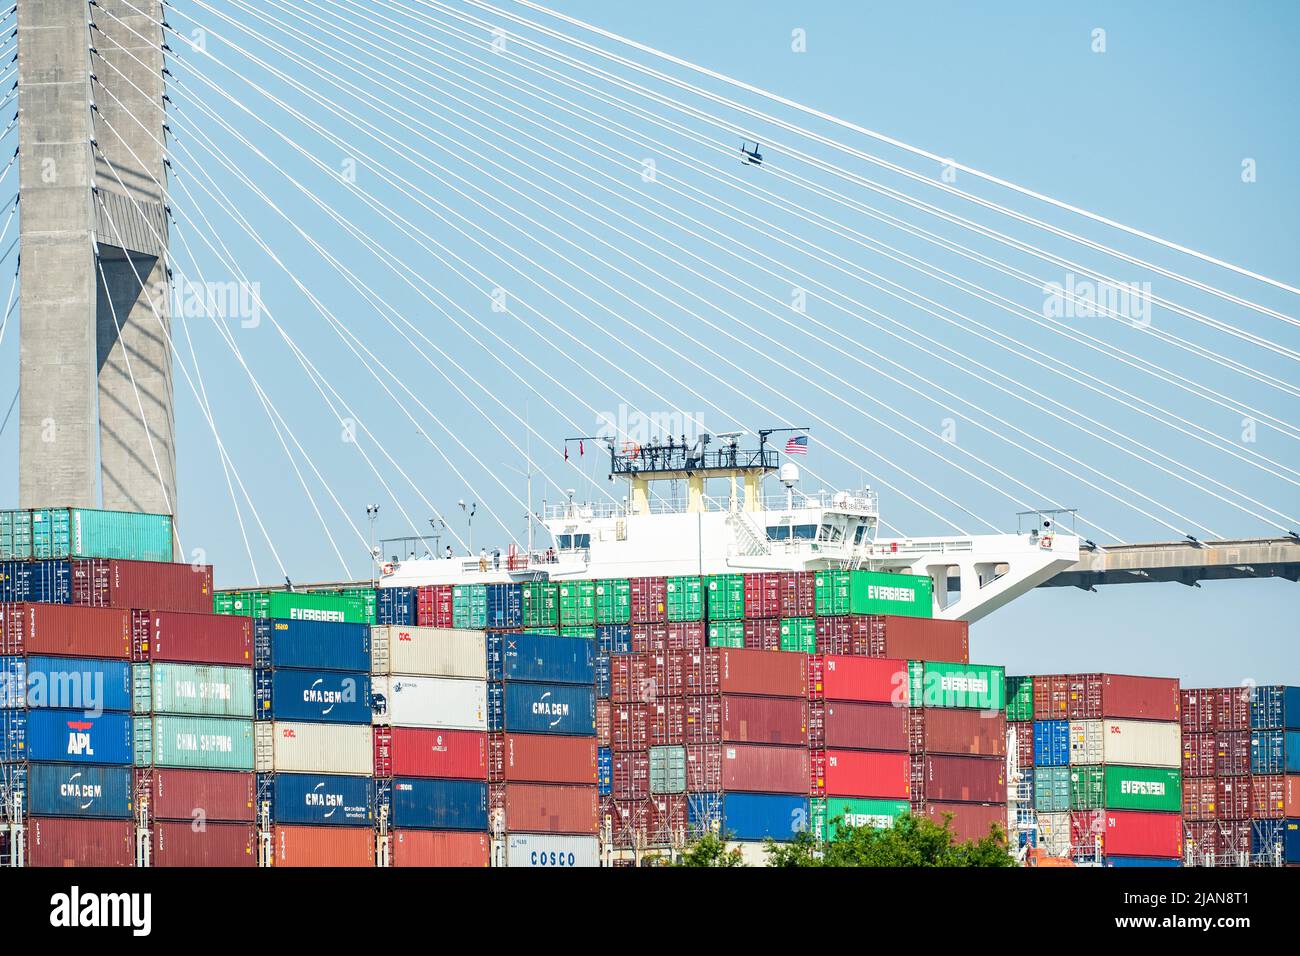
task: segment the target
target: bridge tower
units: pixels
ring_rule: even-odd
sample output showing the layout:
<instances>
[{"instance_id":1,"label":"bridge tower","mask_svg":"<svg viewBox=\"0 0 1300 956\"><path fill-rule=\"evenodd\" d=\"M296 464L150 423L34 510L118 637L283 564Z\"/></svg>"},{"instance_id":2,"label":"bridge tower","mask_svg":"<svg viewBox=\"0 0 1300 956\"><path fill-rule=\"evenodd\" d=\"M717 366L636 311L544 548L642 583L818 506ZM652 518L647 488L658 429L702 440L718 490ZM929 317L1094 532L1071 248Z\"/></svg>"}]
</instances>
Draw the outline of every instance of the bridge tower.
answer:
<instances>
[{"instance_id":1,"label":"bridge tower","mask_svg":"<svg viewBox=\"0 0 1300 956\"><path fill-rule=\"evenodd\" d=\"M69 505L175 514L175 456L170 318L166 257L165 137L163 2L150 0L17 0L20 176L20 506Z\"/></svg>"}]
</instances>

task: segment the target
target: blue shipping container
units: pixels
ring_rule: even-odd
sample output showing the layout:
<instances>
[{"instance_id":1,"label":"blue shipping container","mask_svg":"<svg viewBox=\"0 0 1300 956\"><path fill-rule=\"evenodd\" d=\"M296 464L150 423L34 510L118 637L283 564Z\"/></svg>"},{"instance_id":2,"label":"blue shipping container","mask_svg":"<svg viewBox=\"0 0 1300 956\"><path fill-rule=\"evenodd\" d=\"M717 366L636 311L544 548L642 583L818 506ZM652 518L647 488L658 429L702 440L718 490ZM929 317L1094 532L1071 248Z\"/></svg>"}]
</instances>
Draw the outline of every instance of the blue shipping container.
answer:
<instances>
[{"instance_id":1,"label":"blue shipping container","mask_svg":"<svg viewBox=\"0 0 1300 956\"><path fill-rule=\"evenodd\" d=\"M770 837L778 841L787 841L809 826L809 801L807 797L779 794L737 793L724 793L721 799L721 832L728 840L757 841Z\"/></svg>"},{"instance_id":2,"label":"blue shipping container","mask_svg":"<svg viewBox=\"0 0 1300 956\"><path fill-rule=\"evenodd\" d=\"M1254 687L1251 691L1251 729L1283 729L1300 730L1300 687L1272 685Z\"/></svg>"},{"instance_id":3,"label":"blue shipping container","mask_svg":"<svg viewBox=\"0 0 1300 956\"><path fill-rule=\"evenodd\" d=\"M47 560L37 562L11 561L0 562L0 603L36 602L41 603L70 604L72 600L72 587L71 564L66 560Z\"/></svg>"},{"instance_id":4,"label":"blue shipping container","mask_svg":"<svg viewBox=\"0 0 1300 956\"><path fill-rule=\"evenodd\" d=\"M269 800L273 822L281 824L323 826L368 826L372 825L375 793L373 778L357 776L283 773L272 775L258 775L259 800Z\"/></svg>"},{"instance_id":5,"label":"blue shipping container","mask_svg":"<svg viewBox=\"0 0 1300 956\"><path fill-rule=\"evenodd\" d=\"M388 824L394 828L488 831L488 787L485 781L408 778L396 778L391 781L380 781L380 802L389 807Z\"/></svg>"},{"instance_id":6,"label":"blue shipping container","mask_svg":"<svg viewBox=\"0 0 1300 956\"><path fill-rule=\"evenodd\" d=\"M487 633L488 679L492 681L526 681L586 685L593 686L595 678L594 667L595 643L586 638L523 633L519 634Z\"/></svg>"},{"instance_id":7,"label":"blue shipping container","mask_svg":"<svg viewBox=\"0 0 1300 956\"><path fill-rule=\"evenodd\" d=\"M605 700L610 698L612 678L611 673L611 658L609 654L597 654L595 662L595 692L597 699Z\"/></svg>"},{"instance_id":8,"label":"blue shipping container","mask_svg":"<svg viewBox=\"0 0 1300 956\"><path fill-rule=\"evenodd\" d=\"M5 762L26 760L27 710L3 709L0 713L0 768Z\"/></svg>"},{"instance_id":9,"label":"blue shipping container","mask_svg":"<svg viewBox=\"0 0 1300 956\"><path fill-rule=\"evenodd\" d=\"M29 813L42 816L83 817L129 819L133 816L134 771L129 767L103 767L56 763L31 763L29 767L25 805Z\"/></svg>"},{"instance_id":10,"label":"blue shipping container","mask_svg":"<svg viewBox=\"0 0 1300 956\"><path fill-rule=\"evenodd\" d=\"M1284 823L1284 862L1293 864L1300 863L1300 819L1287 819Z\"/></svg>"},{"instance_id":11,"label":"blue shipping container","mask_svg":"<svg viewBox=\"0 0 1300 956\"><path fill-rule=\"evenodd\" d=\"M358 623L270 619L254 619L255 662L258 668L295 668L300 669L369 672L371 667L371 634L369 625Z\"/></svg>"},{"instance_id":12,"label":"blue shipping container","mask_svg":"<svg viewBox=\"0 0 1300 956\"><path fill-rule=\"evenodd\" d=\"M1276 858L1281 860L1285 847L1286 820L1270 819L1268 820L1254 820L1251 824L1251 855L1269 859Z\"/></svg>"},{"instance_id":13,"label":"blue shipping container","mask_svg":"<svg viewBox=\"0 0 1300 956\"><path fill-rule=\"evenodd\" d=\"M1068 765L1070 752L1069 731L1069 722L1065 720L1034 721L1033 733L1034 757L1035 766L1060 767Z\"/></svg>"},{"instance_id":14,"label":"blue shipping container","mask_svg":"<svg viewBox=\"0 0 1300 956\"><path fill-rule=\"evenodd\" d=\"M514 681L488 684L488 730L527 733L545 733L578 736L593 736L595 732L594 717L595 699L592 687Z\"/></svg>"},{"instance_id":15,"label":"blue shipping container","mask_svg":"<svg viewBox=\"0 0 1300 956\"><path fill-rule=\"evenodd\" d=\"M1172 858L1154 858L1123 856L1109 856L1105 858L1104 865L1111 867L1182 867L1182 860Z\"/></svg>"},{"instance_id":16,"label":"blue shipping container","mask_svg":"<svg viewBox=\"0 0 1300 956\"><path fill-rule=\"evenodd\" d=\"M358 724L370 724L372 719L370 677L368 673L287 669L274 671L258 670L254 677L256 718L263 720Z\"/></svg>"},{"instance_id":17,"label":"blue shipping container","mask_svg":"<svg viewBox=\"0 0 1300 956\"><path fill-rule=\"evenodd\" d=\"M417 624L417 589L413 587L389 587L376 590L376 625L386 625L413 626Z\"/></svg>"},{"instance_id":18,"label":"blue shipping container","mask_svg":"<svg viewBox=\"0 0 1300 956\"><path fill-rule=\"evenodd\" d=\"M84 764L131 765L133 761L132 740L132 716L128 713L109 712L98 716L89 716L79 711L57 710L33 710L26 713L26 725L13 737L6 731L4 760L25 759L40 762L72 762ZM5 711L4 714L22 714L22 711Z\"/></svg>"},{"instance_id":19,"label":"blue shipping container","mask_svg":"<svg viewBox=\"0 0 1300 956\"><path fill-rule=\"evenodd\" d=\"M598 763L597 768L597 774L598 796L609 796L612 792L612 749L608 747L598 747L597 754Z\"/></svg>"},{"instance_id":20,"label":"blue shipping container","mask_svg":"<svg viewBox=\"0 0 1300 956\"><path fill-rule=\"evenodd\" d=\"M1284 766L1286 774L1300 774L1300 731L1286 730L1285 735L1285 755Z\"/></svg>"},{"instance_id":21,"label":"blue shipping container","mask_svg":"<svg viewBox=\"0 0 1300 956\"><path fill-rule=\"evenodd\" d=\"M89 658L64 658L33 656L28 658L14 657L0 658L0 707L56 708L82 711L97 714L106 711L131 711L132 701L131 664L125 661Z\"/></svg>"},{"instance_id":22,"label":"blue shipping container","mask_svg":"<svg viewBox=\"0 0 1300 956\"><path fill-rule=\"evenodd\" d=\"M486 620L488 629L510 629L523 627L522 585L515 583L491 584L486 586Z\"/></svg>"},{"instance_id":23,"label":"blue shipping container","mask_svg":"<svg viewBox=\"0 0 1300 956\"><path fill-rule=\"evenodd\" d=\"M1251 773L1257 775L1281 774L1285 765L1285 733L1281 730L1257 730L1251 733Z\"/></svg>"},{"instance_id":24,"label":"blue shipping container","mask_svg":"<svg viewBox=\"0 0 1300 956\"><path fill-rule=\"evenodd\" d=\"M596 625L596 640L598 653L608 655L628 654L632 653L632 630L630 624Z\"/></svg>"}]
</instances>

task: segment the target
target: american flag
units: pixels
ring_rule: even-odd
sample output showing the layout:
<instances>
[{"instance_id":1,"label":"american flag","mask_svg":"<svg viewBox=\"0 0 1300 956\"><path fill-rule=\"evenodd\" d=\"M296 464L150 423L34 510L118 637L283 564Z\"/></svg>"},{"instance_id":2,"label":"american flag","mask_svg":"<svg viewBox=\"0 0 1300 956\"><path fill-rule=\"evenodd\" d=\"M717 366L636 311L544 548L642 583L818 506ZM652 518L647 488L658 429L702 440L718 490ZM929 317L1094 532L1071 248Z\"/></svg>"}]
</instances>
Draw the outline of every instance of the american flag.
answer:
<instances>
[{"instance_id":1,"label":"american flag","mask_svg":"<svg viewBox=\"0 0 1300 956\"><path fill-rule=\"evenodd\" d=\"M809 440L807 435L799 435L789 438L785 446L785 453L787 456L800 455L807 455Z\"/></svg>"}]
</instances>

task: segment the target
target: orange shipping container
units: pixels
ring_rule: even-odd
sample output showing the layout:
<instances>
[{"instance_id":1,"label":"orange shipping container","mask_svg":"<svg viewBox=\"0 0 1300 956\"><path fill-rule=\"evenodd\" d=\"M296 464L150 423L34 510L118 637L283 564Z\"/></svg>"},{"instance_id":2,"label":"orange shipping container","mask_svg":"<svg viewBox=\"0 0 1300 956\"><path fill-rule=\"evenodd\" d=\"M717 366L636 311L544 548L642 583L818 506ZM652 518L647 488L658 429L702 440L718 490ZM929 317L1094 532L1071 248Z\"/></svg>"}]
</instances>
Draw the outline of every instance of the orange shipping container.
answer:
<instances>
[{"instance_id":1,"label":"orange shipping container","mask_svg":"<svg viewBox=\"0 0 1300 956\"><path fill-rule=\"evenodd\" d=\"M1288 819L1300 818L1300 776L1293 775L1285 777L1284 793L1285 814Z\"/></svg>"},{"instance_id":2,"label":"orange shipping container","mask_svg":"<svg viewBox=\"0 0 1300 956\"><path fill-rule=\"evenodd\" d=\"M598 831L598 799L596 786L520 784L507 784L504 788L505 826L508 832L594 834Z\"/></svg>"},{"instance_id":3,"label":"orange shipping container","mask_svg":"<svg viewBox=\"0 0 1300 956\"><path fill-rule=\"evenodd\" d=\"M277 826L274 831L274 865L289 867L370 867L374 865L374 835L369 828L339 827Z\"/></svg>"},{"instance_id":4,"label":"orange shipping container","mask_svg":"<svg viewBox=\"0 0 1300 956\"><path fill-rule=\"evenodd\" d=\"M487 833L423 830L398 830L391 834L391 858L393 867L487 867L490 862L490 839Z\"/></svg>"}]
</instances>

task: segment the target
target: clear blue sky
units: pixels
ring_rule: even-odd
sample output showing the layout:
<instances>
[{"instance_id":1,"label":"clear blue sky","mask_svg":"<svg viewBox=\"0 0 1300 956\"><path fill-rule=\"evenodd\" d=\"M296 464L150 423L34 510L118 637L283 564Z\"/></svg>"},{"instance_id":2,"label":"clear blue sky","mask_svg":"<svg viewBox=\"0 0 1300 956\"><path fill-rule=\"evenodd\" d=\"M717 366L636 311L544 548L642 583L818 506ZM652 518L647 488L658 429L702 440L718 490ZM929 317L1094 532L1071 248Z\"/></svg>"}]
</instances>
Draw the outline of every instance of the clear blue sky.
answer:
<instances>
[{"instance_id":1,"label":"clear blue sky","mask_svg":"<svg viewBox=\"0 0 1300 956\"><path fill-rule=\"evenodd\" d=\"M793 173L1053 282L1066 273L797 162L791 146L1130 282L1240 329L1298 348L1296 329L1142 269L1054 239L913 181L659 84L654 89L726 117L722 129L602 84L686 128L686 137L531 73L513 57L551 65L509 38L505 55L434 29L467 26L420 0L396 0L383 12L354 0L181 0L170 19L187 36L203 25L209 55L187 50L173 71L178 267L193 281L237 278L204 242L209 216L269 310L362 423L352 443L264 315L256 329L230 323L235 342L330 489L295 456L350 574L364 575L365 505L381 503L380 536L403 534L438 511L469 541L458 500L479 503L474 546L523 535L521 457L456 390L461 388L521 447L530 423L532 455L554 484L534 483L538 497L603 479L598 455L563 464L560 440L597 429L599 411L700 412L707 430L812 423L809 487L874 485L889 525L914 535L1013 527L1018 504L1078 506L1096 540L1165 540L1186 529L1205 537L1271 534L1275 528L1202 490L1212 480L1289 516L1300 512L1298 488L1066 380L1060 360L1181 416L1241 452L1300 470L1299 444L1262 424L1244 445L1242 417L1088 350L704 176L652 140L683 150L698 162L960 275L1039 313L1044 294L781 179ZM1284 3L927 4L822 3L805 10L768 2L617 4L555 0L557 9L902 140L1294 285L1300 278L1300 131L1294 99L1300 8ZM1036 592L974 627L974 653L1018 672L1089 669L1174 674L1189 682L1300 681L1295 625L1300 589L1285 581ZM240 366L202 314L188 323L222 437L275 545L276 559L241 501L260 580L338 578L344 571ZM182 375L176 381L182 523L187 549L202 548L225 586L254 578L209 429ZM1067 325L1284 421L1296 421L1297 399L1112 321L1082 317ZM956 185L1293 316L1297 298L959 176ZM784 231L956 310L946 323L669 191L665 184L706 191L772 230ZM405 340L283 218L204 149L205 135L302 227L430 340ZM1294 384L1296 363L1158 309L1153 327ZM209 174L292 273L384 364L373 379L289 278L199 185ZM423 232L414 239L192 74L192 66L275 127ZM203 109L207 107L409 268L405 282ZM744 102L936 179L936 164L743 95ZM1072 427L1079 413L1133 439L1133 450L1186 477L1184 462L1206 476L1182 481ZM627 127L625 139L535 98L524 79ZM393 153L317 103L293 81L312 84L396 147ZM751 171L701 141L735 149L742 134L762 139L768 168ZM14 423L0 436L0 498L16 498ZM1007 353L969 332L973 321L1000 332L1049 367ZM989 433L1012 434L984 411L1025 430L1043 463ZM1027 388L1061 401L1065 422L1023 404ZM958 370L915 347L927 338L964 356ZM246 77L322 127L312 130L247 86ZM1054 467L1068 455L1094 466L1088 484ZM441 202L462 215L467 237L425 208ZM783 307L795 286L809 289L806 319ZM989 367L1010 395L966 374L977 362ZM17 367L13 329L0 347L2 367ZM329 68L360 100L313 75ZM355 58L355 71L331 62L330 46ZM505 289L510 312L492 311L493 287ZM654 159L660 182L641 180L644 159ZM791 51L792 30L805 30L806 52ZM1218 489L1267 519L1273 512ZM1242 182L1245 159L1254 160L1256 182ZM473 333L457 331L426 295ZM445 243L447 263L420 247ZM1105 30L1105 52L1093 52L1095 29ZM737 258L684 231L720 240Z\"/></svg>"}]
</instances>

